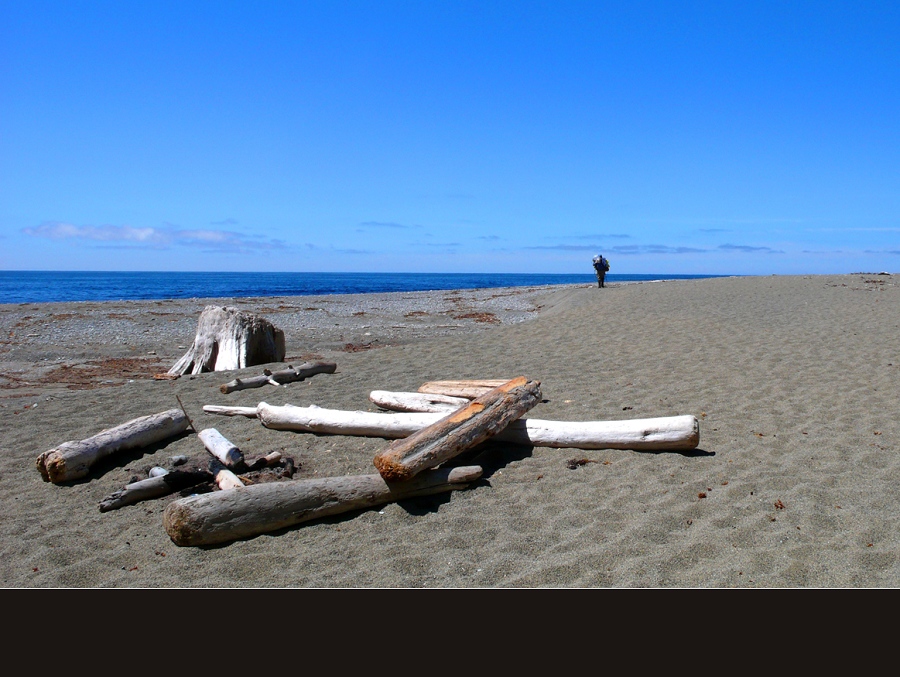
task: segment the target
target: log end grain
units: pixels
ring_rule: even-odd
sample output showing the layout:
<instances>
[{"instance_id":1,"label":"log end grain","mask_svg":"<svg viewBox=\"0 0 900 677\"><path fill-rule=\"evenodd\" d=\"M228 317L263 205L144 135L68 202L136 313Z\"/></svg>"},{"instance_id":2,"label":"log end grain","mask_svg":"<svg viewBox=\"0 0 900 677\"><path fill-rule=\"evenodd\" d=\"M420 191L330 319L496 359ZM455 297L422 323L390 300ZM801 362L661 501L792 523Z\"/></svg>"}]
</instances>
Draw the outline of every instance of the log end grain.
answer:
<instances>
[{"instance_id":1,"label":"log end grain","mask_svg":"<svg viewBox=\"0 0 900 677\"><path fill-rule=\"evenodd\" d=\"M695 417L693 417L692 426L692 431L689 438L686 442L686 448L693 449L699 446L700 438L700 427L699 420Z\"/></svg>"},{"instance_id":2,"label":"log end grain","mask_svg":"<svg viewBox=\"0 0 900 677\"><path fill-rule=\"evenodd\" d=\"M182 501L174 501L167 506L164 511L163 522L164 527L171 540L178 546L191 546L197 543L201 531L192 521L192 513L189 507Z\"/></svg>"},{"instance_id":3,"label":"log end grain","mask_svg":"<svg viewBox=\"0 0 900 677\"><path fill-rule=\"evenodd\" d=\"M375 456L374 461L375 466L382 478L387 482L402 482L410 479L419 471L406 465L402 461L402 457L390 453L392 448L389 446L387 450Z\"/></svg>"},{"instance_id":4,"label":"log end grain","mask_svg":"<svg viewBox=\"0 0 900 677\"><path fill-rule=\"evenodd\" d=\"M36 466L44 481L56 484L81 478L88 474L89 467L83 463L78 463L77 458L73 458L74 464L67 463L67 446L73 443L65 443L59 447L46 451L39 455L36 461Z\"/></svg>"}]
</instances>

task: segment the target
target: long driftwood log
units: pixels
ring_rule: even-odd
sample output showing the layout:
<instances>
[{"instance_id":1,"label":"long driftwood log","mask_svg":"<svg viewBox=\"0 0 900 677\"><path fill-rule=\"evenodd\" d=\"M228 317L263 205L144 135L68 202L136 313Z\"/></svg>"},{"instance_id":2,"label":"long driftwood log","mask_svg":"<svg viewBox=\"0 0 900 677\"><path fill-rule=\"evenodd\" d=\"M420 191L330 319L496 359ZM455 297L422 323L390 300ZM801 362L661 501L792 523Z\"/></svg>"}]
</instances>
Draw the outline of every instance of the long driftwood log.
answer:
<instances>
[{"instance_id":1,"label":"long driftwood log","mask_svg":"<svg viewBox=\"0 0 900 677\"><path fill-rule=\"evenodd\" d=\"M100 460L119 451L147 446L176 435L186 430L191 423L183 411L179 408L137 418L117 426L102 431L94 436L78 441L68 441L53 449L44 452L36 459L36 466L44 481L56 483L78 479L87 475L91 467Z\"/></svg>"},{"instance_id":2,"label":"long driftwood log","mask_svg":"<svg viewBox=\"0 0 900 677\"><path fill-rule=\"evenodd\" d=\"M292 382L302 381L311 376L322 373L335 373L337 363L317 361L318 362L307 362L295 368L291 364L285 369L273 372L267 369L260 375L242 379L237 378L220 386L220 392L226 394L245 389L260 387L267 384L282 386Z\"/></svg>"},{"instance_id":3,"label":"long driftwood log","mask_svg":"<svg viewBox=\"0 0 900 677\"><path fill-rule=\"evenodd\" d=\"M207 413L230 416L244 416L250 418L257 418L257 407L220 405L203 405L203 411Z\"/></svg>"},{"instance_id":4,"label":"long driftwood log","mask_svg":"<svg viewBox=\"0 0 900 677\"><path fill-rule=\"evenodd\" d=\"M171 494L181 490L211 481L213 477L211 473L200 470L175 470L167 473L128 484L123 489L112 494L101 501L99 506L100 512L105 512L143 501Z\"/></svg>"},{"instance_id":5,"label":"long driftwood log","mask_svg":"<svg viewBox=\"0 0 900 677\"><path fill-rule=\"evenodd\" d=\"M467 405L426 427L403 439L396 440L374 457L374 465L386 481L406 481L422 471L437 466L462 452L479 444L502 430L541 401L540 383L520 376L474 399Z\"/></svg>"},{"instance_id":6,"label":"long driftwood log","mask_svg":"<svg viewBox=\"0 0 900 677\"><path fill-rule=\"evenodd\" d=\"M465 488L482 475L482 468L477 465L452 468L441 468L421 473L410 481L399 483L388 483L378 474L310 479L263 483L224 491L191 496L171 502L164 511L163 524L171 540L178 546L198 546L218 544L271 532L314 519L415 497Z\"/></svg>"},{"instance_id":7,"label":"long driftwood log","mask_svg":"<svg viewBox=\"0 0 900 677\"><path fill-rule=\"evenodd\" d=\"M453 397L462 397L471 400L507 382L505 379L477 379L473 380L447 380L426 382L417 390L422 393L445 395Z\"/></svg>"},{"instance_id":8,"label":"long driftwood log","mask_svg":"<svg viewBox=\"0 0 900 677\"><path fill-rule=\"evenodd\" d=\"M207 305L201 313L194 341L189 349L167 373L171 375L196 374L207 372L233 370L274 362L281 362L285 355L285 339L283 331L264 318L232 307Z\"/></svg>"},{"instance_id":9,"label":"long driftwood log","mask_svg":"<svg viewBox=\"0 0 900 677\"><path fill-rule=\"evenodd\" d=\"M641 451L666 450L690 450L699 446L699 421L693 414L641 419L600 421L563 421L519 418L491 439L504 442L537 447L595 449L623 449ZM262 402L256 407L223 408L207 405L202 408L209 413L224 414L217 409L241 409L240 415L251 417L256 415L264 426L272 429L355 436L394 438L406 437L446 416L446 413L392 413L337 410L318 407L276 406Z\"/></svg>"},{"instance_id":10,"label":"long driftwood log","mask_svg":"<svg viewBox=\"0 0 900 677\"><path fill-rule=\"evenodd\" d=\"M468 404L470 400L463 397L454 397L440 394L395 392L380 390L373 390L369 396L369 400L383 409L394 411L419 412L443 412L448 413Z\"/></svg>"}]
</instances>

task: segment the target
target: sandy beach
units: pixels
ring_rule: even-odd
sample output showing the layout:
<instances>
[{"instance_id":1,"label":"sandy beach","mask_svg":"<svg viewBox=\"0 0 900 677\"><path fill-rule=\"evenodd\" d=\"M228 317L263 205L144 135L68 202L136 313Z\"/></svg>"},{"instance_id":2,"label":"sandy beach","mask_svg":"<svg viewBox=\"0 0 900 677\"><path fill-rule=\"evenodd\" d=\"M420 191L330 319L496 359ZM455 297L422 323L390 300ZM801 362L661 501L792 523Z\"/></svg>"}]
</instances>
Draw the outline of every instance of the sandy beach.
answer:
<instances>
[{"instance_id":1,"label":"sandy beach","mask_svg":"<svg viewBox=\"0 0 900 677\"><path fill-rule=\"evenodd\" d=\"M896 587L900 575L900 275L872 274L744 277L620 284L336 296L0 305L0 585L9 588L191 588L198 587L399 588ZM350 512L214 547L177 547L163 528L163 512L175 494L102 513L98 502L178 454L201 460L207 454L194 433L109 458L83 479L61 484L45 483L34 464L41 452L130 420L183 405L197 429L214 427L251 457L278 451L295 461L294 480L374 473L373 459L389 440L272 430L253 419L204 414L203 405L255 406L261 402L377 412L367 397L372 390L413 391L428 380L513 378L520 375L540 382L544 400L525 416L559 421L624 420L692 414L700 422L700 445L691 451L578 450L487 443L470 460L485 471L468 489ZM263 316L285 331L288 364L319 360L336 362L337 370L282 387L268 386L223 394L218 386L238 376L258 375L263 366L165 380L152 378L172 366L192 343L200 312L207 305L231 305Z\"/></svg>"}]
</instances>

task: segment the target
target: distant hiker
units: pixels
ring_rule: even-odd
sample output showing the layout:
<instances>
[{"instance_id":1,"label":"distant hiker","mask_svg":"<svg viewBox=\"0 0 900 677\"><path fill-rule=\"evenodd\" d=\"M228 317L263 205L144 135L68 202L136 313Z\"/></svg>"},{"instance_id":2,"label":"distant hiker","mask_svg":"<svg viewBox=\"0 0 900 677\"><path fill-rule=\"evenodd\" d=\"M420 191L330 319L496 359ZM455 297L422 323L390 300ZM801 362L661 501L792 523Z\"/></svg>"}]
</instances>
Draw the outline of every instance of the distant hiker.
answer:
<instances>
[{"instance_id":1,"label":"distant hiker","mask_svg":"<svg viewBox=\"0 0 900 677\"><path fill-rule=\"evenodd\" d=\"M605 285L605 276L610 267L608 260L598 253L592 259L594 270L595 268L599 288L603 288Z\"/></svg>"}]
</instances>

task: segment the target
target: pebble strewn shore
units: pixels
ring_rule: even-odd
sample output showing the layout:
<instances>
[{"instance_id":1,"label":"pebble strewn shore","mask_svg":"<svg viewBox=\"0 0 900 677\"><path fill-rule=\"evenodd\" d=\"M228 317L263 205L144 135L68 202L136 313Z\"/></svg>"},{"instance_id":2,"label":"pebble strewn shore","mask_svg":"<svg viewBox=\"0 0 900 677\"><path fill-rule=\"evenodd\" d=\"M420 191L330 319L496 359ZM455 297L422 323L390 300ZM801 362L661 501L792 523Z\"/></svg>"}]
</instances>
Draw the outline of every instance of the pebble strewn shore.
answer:
<instances>
[{"instance_id":1,"label":"pebble strewn shore","mask_svg":"<svg viewBox=\"0 0 900 677\"><path fill-rule=\"evenodd\" d=\"M186 299L175 300L0 304L0 400L68 389L109 386L167 371L185 352L194 338L200 313L206 305L232 306L264 317L285 332L288 360L301 361L349 351L368 350L390 345L401 345L430 337L477 332L496 325L521 323L534 318L546 294L561 288L540 286L465 290L316 296Z\"/></svg>"}]
</instances>

